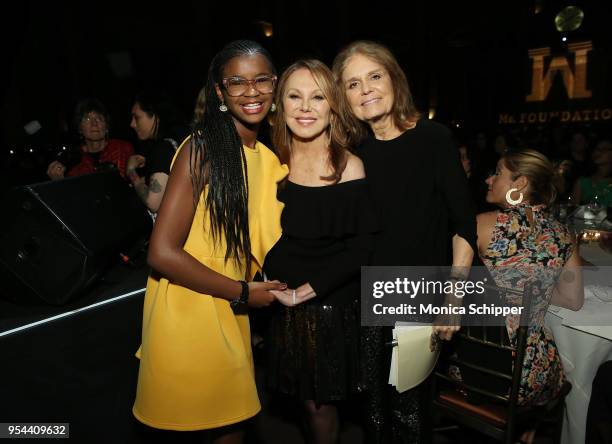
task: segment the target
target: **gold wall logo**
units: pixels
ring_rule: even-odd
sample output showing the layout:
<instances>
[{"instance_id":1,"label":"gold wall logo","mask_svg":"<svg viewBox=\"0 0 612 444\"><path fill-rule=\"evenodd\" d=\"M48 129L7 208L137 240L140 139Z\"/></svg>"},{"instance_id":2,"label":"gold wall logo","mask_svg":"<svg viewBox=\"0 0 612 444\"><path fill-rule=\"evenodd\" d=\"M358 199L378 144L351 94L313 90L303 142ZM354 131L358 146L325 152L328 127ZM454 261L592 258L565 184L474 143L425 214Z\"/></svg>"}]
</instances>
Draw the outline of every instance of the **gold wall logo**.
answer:
<instances>
[{"instance_id":1,"label":"gold wall logo","mask_svg":"<svg viewBox=\"0 0 612 444\"><path fill-rule=\"evenodd\" d=\"M546 100L552 86L555 74L560 73L569 99L580 99L592 97L592 92L587 89L586 82L587 78L588 52L592 50L592 41L568 44L568 50L574 57L574 69L571 68L570 62L566 56L556 56L551 59L547 70L545 70L545 58L550 56L550 47L533 49L528 51L529 56L532 60L532 82L531 93L525 97L527 102L537 102Z\"/></svg>"},{"instance_id":2,"label":"gold wall logo","mask_svg":"<svg viewBox=\"0 0 612 444\"><path fill-rule=\"evenodd\" d=\"M612 120L612 108L592 108L594 109L564 110L559 110L539 112L524 112L516 114L508 113L503 113L499 114L498 124L541 124L555 120L563 123L572 122L589 122L608 121Z\"/></svg>"}]
</instances>

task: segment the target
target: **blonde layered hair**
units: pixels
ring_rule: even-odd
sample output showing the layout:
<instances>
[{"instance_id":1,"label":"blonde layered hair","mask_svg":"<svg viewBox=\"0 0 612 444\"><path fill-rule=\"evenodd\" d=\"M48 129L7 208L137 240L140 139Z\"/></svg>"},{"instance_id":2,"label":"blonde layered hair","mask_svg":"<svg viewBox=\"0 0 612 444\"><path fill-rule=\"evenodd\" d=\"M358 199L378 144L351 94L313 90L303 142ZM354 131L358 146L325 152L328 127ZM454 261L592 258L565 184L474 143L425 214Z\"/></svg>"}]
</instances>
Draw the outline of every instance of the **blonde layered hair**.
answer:
<instances>
[{"instance_id":1,"label":"blonde layered hair","mask_svg":"<svg viewBox=\"0 0 612 444\"><path fill-rule=\"evenodd\" d=\"M513 179L523 176L529 181L529 203L533 205L540 205L550 206L555 202L560 188L560 176L548 158L538 151L530 149L521 149L523 150L507 151L502 156L502 160L507 169L512 173Z\"/></svg>"},{"instance_id":2,"label":"blonde layered hair","mask_svg":"<svg viewBox=\"0 0 612 444\"><path fill-rule=\"evenodd\" d=\"M326 131L329 137L329 164L333 172L328 176L320 178L334 183L338 183L346 166L348 157L349 143L347 124L345 117L349 114L348 105L336 85L334 77L331 71L323 62L313 59L306 59L295 62L286 69L281 76L277 87L275 103L277 108L271 119L272 131L272 141L281 162L290 165L292 134L285 120L285 110L283 100L287 87L287 81L293 73L302 69L308 70L330 106L330 123Z\"/></svg>"},{"instance_id":3,"label":"blonde layered hair","mask_svg":"<svg viewBox=\"0 0 612 444\"><path fill-rule=\"evenodd\" d=\"M340 90L344 92L346 88L342 79L342 75L350 58L356 55L362 55L381 65L388 73L391 81L394 97L392 109L394 124L402 131L411 127L421 116L415 105L406 76L395 57L389 49L383 45L372 41L360 40L352 43L341 50L334 59L332 70ZM351 142L355 144L360 142L368 133L368 127L356 118L351 111L352 119L349 120L349 130Z\"/></svg>"}]
</instances>

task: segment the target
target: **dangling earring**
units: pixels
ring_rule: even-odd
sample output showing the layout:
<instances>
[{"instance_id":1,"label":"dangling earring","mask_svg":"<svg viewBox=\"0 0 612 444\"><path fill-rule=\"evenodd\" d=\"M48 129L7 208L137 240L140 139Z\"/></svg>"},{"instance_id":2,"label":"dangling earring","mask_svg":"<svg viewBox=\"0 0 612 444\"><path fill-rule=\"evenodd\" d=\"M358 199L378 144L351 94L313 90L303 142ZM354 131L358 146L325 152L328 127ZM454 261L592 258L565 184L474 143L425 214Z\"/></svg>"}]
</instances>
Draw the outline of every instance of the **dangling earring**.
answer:
<instances>
[{"instance_id":1,"label":"dangling earring","mask_svg":"<svg viewBox=\"0 0 612 444\"><path fill-rule=\"evenodd\" d=\"M330 121L328 129L328 133L331 139L331 136L337 123L336 120L337 120L337 116L336 115L332 115L332 116L330 119Z\"/></svg>"},{"instance_id":2,"label":"dangling earring","mask_svg":"<svg viewBox=\"0 0 612 444\"><path fill-rule=\"evenodd\" d=\"M276 111L277 107L276 107L275 103L272 103L270 108L270 112L272 112L272 113Z\"/></svg>"},{"instance_id":3,"label":"dangling earring","mask_svg":"<svg viewBox=\"0 0 612 444\"><path fill-rule=\"evenodd\" d=\"M223 101L219 107L219 110L222 112L226 112L228 111L228 107L226 106L224 102Z\"/></svg>"},{"instance_id":4,"label":"dangling earring","mask_svg":"<svg viewBox=\"0 0 612 444\"><path fill-rule=\"evenodd\" d=\"M512 199L511 194L512 193L519 190L517 189L519 188L512 188L507 191L505 198L508 204L511 205L516 205L520 204L523 200L523 193L521 192L520 191L518 199Z\"/></svg>"},{"instance_id":5,"label":"dangling earring","mask_svg":"<svg viewBox=\"0 0 612 444\"><path fill-rule=\"evenodd\" d=\"M325 130L325 134L327 137L327 142L330 143L331 141L333 129L333 123L330 119L330 122L326 129Z\"/></svg>"}]
</instances>

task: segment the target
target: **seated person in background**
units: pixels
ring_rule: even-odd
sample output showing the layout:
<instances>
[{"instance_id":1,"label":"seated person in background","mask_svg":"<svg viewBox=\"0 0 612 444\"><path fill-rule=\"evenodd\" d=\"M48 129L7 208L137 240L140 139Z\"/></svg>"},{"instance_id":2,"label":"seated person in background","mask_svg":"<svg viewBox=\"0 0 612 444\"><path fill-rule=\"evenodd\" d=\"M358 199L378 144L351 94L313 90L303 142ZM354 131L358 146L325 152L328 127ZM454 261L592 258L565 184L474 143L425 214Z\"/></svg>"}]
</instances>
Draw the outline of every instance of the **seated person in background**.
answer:
<instances>
[{"instance_id":1,"label":"seated person in background","mask_svg":"<svg viewBox=\"0 0 612 444\"><path fill-rule=\"evenodd\" d=\"M472 169L471 154L471 150L464 144L459 145L460 160L467 177L470 194L478 212L489 210L493 207L485 202L485 196L487 191L487 187L483 180L474 174L474 170Z\"/></svg>"},{"instance_id":2,"label":"seated person in background","mask_svg":"<svg viewBox=\"0 0 612 444\"><path fill-rule=\"evenodd\" d=\"M137 96L132 107L132 117L130 126L134 129L142 147L142 154L135 154L129 158L127 166L127 175L139 196L152 214L156 214L161 203L169 176L170 166L176 150L182 139L177 133L177 112L167 99L160 95L148 92L144 92Z\"/></svg>"},{"instance_id":3,"label":"seated person in background","mask_svg":"<svg viewBox=\"0 0 612 444\"><path fill-rule=\"evenodd\" d=\"M593 381L590 400L588 408L586 430L586 444L612 444L612 361L608 361L600 365Z\"/></svg>"},{"instance_id":4,"label":"seated person in background","mask_svg":"<svg viewBox=\"0 0 612 444\"><path fill-rule=\"evenodd\" d=\"M495 166L499 157L493 149L493 146L488 143L487 135L482 131L478 131L469 145L468 155L470 155L471 167L471 179L481 183L488 177L488 173L495 168Z\"/></svg>"},{"instance_id":5,"label":"seated person in background","mask_svg":"<svg viewBox=\"0 0 612 444\"><path fill-rule=\"evenodd\" d=\"M81 154L80 161L69 169L58 160L51 162L47 170L47 176L53 180L62 179L66 176L77 176L92 173L105 168L110 164L117 168L122 177L126 178L126 169L128 158L134 153L133 146L128 142L121 140L108 138L108 128L109 116L104 105L98 99L85 99L78 103L75 110L74 125L78 130L82 143L80 148Z\"/></svg>"},{"instance_id":6,"label":"seated person in background","mask_svg":"<svg viewBox=\"0 0 612 444\"><path fill-rule=\"evenodd\" d=\"M569 155L574 163L577 177L586 176L592 172L592 165L590 153L591 149L589 138L583 130L578 129L571 134L569 141Z\"/></svg>"},{"instance_id":7,"label":"seated person in background","mask_svg":"<svg viewBox=\"0 0 612 444\"><path fill-rule=\"evenodd\" d=\"M559 189L559 193L556 201L567 201L568 197L572 196L572 187L573 182L572 178L574 174L574 164L572 160L568 158L563 158L555 161L554 164L555 169L560 178Z\"/></svg>"},{"instance_id":8,"label":"seated person in background","mask_svg":"<svg viewBox=\"0 0 612 444\"><path fill-rule=\"evenodd\" d=\"M583 304L584 296L577 245L570 235L567 227L555 220L547 209L555 200L557 193L557 176L551 163L544 155L529 149L505 153L499 161L495 173L487 179L488 189L486 201L499 206L499 210L479 214L477 218L479 255L499 287L523 290L528 282L535 284L537 289L533 296L523 372L518 401L521 405L542 405L558 395L565 379L561 361L551 333L544 325L544 317L550 303L573 310L579 310ZM506 319L506 330L511 343L516 344L520 315L508 315ZM523 439L528 442L533 439L534 431L529 431ZM519 306L522 302L520 297L508 302Z\"/></svg>"},{"instance_id":9,"label":"seated person in background","mask_svg":"<svg viewBox=\"0 0 612 444\"><path fill-rule=\"evenodd\" d=\"M471 170L471 162L470 158L468 154L468 150L467 146L463 144L459 146L460 160L463 168L466 174L466 177L469 179L471 176L472 171Z\"/></svg>"},{"instance_id":10,"label":"seated person in background","mask_svg":"<svg viewBox=\"0 0 612 444\"><path fill-rule=\"evenodd\" d=\"M612 206L612 139L606 138L600 140L596 145L592 155L592 159L595 169L594 173L588 177L581 177L576 181L573 191L573 197L578 204L586 204L594 200L595 196L597 196L599 203L605 207Z\"/></svg>"}]
</instances>

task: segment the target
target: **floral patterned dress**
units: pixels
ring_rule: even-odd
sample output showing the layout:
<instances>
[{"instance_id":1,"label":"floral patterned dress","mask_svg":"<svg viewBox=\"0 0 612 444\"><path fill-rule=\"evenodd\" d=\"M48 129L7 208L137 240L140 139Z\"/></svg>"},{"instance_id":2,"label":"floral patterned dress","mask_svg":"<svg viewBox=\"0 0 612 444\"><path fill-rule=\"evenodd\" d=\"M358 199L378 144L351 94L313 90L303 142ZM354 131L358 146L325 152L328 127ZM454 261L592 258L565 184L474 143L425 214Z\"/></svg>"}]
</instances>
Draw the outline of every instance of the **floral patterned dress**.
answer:
<instances>
[{"instance_id":1,"label":"floral patterned dress","mask_svg":"<svg viewBox=\"0 0 612 444\"><path fill-rule=\"evenodd\" d=\"M518 403L533 405L545 403L557 395L565 380L564 374L559 354L551 333L544 325L544 318L549 305L555 283L564 265L571 255L573 249L570 235L566 226L553 219L543 206L531 206L523 204L498 211L491 241L482 259L498 286L523 290L527 282L533 285L533 297L526 349ZM506 319L507 332L512 343L516 344L520 315L509 315ZM511 303L522 304L521 297L516 297ZM528 217L531 212L532 220Z\"/></svg>"}]
</instances>

